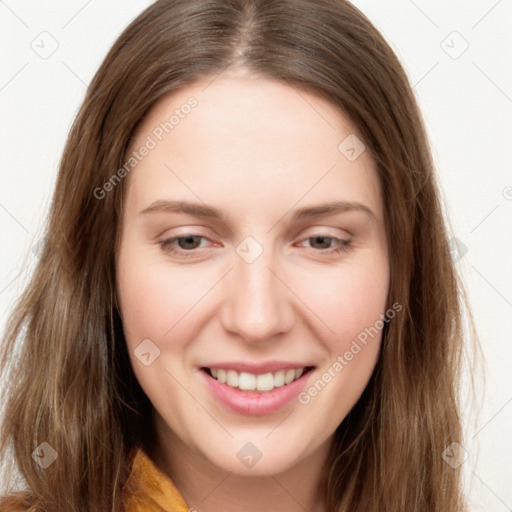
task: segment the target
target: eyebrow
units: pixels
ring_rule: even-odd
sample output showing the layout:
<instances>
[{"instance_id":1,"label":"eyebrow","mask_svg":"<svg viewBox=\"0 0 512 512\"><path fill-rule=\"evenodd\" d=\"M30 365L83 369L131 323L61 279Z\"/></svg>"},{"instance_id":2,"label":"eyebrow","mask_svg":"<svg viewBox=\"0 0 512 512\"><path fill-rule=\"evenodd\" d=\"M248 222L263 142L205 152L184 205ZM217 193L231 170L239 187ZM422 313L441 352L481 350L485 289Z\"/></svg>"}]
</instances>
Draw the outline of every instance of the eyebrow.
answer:
<instances>
[{"instance_id":1,"label":"eyebrow","mask_svg":"<svg viewBox=\"0 0 512 512\"><path fill-rule=\"evenodd\" d=\"M218 209L212 206L200 203L181 201L157 200L138 214L141 215L146 215L154 213L183 213L202 218L215 219L224 222L226 221L225 215ZM377 220L376 216L370 208L363 204L358 202L338 201L331 202L300 208L293 211L292 221L298 221L323 216L352 211L357 211L362 212L370 216L373 220Z\"/></svg>"}]
</instances>

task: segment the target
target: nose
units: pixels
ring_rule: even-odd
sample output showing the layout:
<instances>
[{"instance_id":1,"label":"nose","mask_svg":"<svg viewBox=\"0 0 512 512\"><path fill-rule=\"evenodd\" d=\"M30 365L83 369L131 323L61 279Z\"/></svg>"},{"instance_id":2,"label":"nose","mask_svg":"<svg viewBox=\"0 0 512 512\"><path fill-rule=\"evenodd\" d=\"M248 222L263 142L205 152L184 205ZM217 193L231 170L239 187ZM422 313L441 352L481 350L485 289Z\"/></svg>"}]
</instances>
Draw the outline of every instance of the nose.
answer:
<instances>
[{"instance_id":1,"label":"nose","mask_svg":"<svg viewBox=\"0 0 512 512\"><path fill-rule=\"evenodd\" d=\"M224 328L229 332L242 338L248 343L262 343L273 340L279 334L283 334L289 331L295 323L295 317L293 303L293 293L287 286L286 277L270 251L265 251L254 261L249 263L235 253L234 258L234 267L224 283L224 299L221 317Z\"/></svg>"}]
</instances>

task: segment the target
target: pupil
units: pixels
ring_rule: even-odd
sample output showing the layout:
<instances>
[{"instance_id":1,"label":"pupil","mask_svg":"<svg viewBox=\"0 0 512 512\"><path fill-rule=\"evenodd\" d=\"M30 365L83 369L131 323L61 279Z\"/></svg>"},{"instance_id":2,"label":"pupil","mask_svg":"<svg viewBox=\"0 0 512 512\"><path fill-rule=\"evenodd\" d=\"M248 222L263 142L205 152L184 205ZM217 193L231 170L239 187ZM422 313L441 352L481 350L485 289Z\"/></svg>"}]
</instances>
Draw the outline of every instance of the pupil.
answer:
<instances>
[{"instance_id":1,"label":"pupil","mask_svg":"<svg viewBox=\"0 0 512 512\"><path fill-rule=\"evenodd\" d=\"M179 244L182 245L194 244L194 238L196 238L196 237L192 235L188 235L190 236L183 237L180 239L185 241L184 244ZM189 247L181 247L184 248L191 248Z\"/></svg>"},{"instance_id":2,"label":"pupil","mask_svg":"<svg viewBox=\"0 0 512 512\"><path fill-rule=\"evenodd\" d=\"M315 238L315 243L319 241L321 241L318 243L322 244L322 240L324 240L328 237L318 236L316 237ZM328 242L327 245L329 245ZM325 245L325 242L324 243Z\"/></svg>"}]
</instances>

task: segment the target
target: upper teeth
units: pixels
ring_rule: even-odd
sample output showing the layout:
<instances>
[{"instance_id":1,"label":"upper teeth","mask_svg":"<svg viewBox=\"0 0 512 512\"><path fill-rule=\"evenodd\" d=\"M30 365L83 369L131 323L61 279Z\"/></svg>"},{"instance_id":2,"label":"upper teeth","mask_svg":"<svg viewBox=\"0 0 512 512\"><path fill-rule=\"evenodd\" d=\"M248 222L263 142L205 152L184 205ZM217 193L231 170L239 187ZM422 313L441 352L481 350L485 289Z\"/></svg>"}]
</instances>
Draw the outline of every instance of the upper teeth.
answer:
<instances>
[{"instance_id":1,"label":"upper teeth","mask_svg":"<svg viewBox=\"0 0 512 512\"><path fill-rule=\"evenodd\" d=\"M241 390L248 390L269 391L275 388L288 384L297 379L303 374L304 368L298 369L281 370L274 373L271 372L263 374L257 375L245 372L238 372L234 370L214 369L210 370L212 374L219 382L224 383L231 387L238 388Z\"/></svg>"}]
</instances>

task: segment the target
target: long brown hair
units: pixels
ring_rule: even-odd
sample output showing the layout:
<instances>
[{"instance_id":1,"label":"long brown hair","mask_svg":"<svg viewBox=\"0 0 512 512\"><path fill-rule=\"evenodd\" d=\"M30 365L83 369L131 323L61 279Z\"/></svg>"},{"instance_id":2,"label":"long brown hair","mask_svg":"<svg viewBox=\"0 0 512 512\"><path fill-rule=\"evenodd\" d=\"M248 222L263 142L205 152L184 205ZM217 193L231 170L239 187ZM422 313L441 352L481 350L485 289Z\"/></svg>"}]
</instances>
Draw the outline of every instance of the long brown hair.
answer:
<instances>
[{"instance_id":1,"label":"long brown hair","mask_svg":"<svg viewBox=\"0 0 512 512\"><path fill-rule=\"evenodd\" d=\"M149 444L150 404L131 370L116 301L115 264L124 181L99 200L95 192L123 166L130 140L143 117L160 98L200 78L217 75L228 67L241 67L323 96L346 113L357 127L376 164L383 193L391 267L389 304L403 304L403 311L385 327L378 364L364 394L336 431L325 488L329 511L465 511L459 472L444 462L441 452L454 441L462 444L458 394L462 333L460 286L448 246L448 237L424 126L407 77L392 50L367 18L346 0L159 0L149 7L121 34L93 79L72 128L61 161L40 259L31 281L12 316L2 345L1 362L5 411L0 440L0 461L12 458L26 482L26 493L20 494L4 510L18 510L21 505L58 512L119 511L120 488L127 476L126 461L132 448ZM59 461L43 472L30 455L44 441L57 452Z\"/></svg>"}]
</instances>

